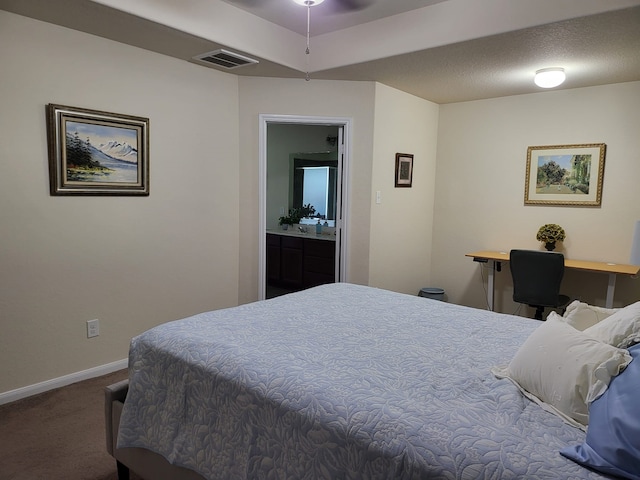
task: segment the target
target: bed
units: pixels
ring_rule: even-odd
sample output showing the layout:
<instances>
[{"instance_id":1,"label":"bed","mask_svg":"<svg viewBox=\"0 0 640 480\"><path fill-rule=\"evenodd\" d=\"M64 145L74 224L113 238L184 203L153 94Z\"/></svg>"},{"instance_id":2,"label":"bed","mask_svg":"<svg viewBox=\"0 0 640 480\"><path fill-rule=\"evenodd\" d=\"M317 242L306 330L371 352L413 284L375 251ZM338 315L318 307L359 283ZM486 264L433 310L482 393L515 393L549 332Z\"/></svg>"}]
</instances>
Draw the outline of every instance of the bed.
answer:
<instances>
[{"instance_id":1,"label":"bed","mask_svg":"<svg viewBox=\"0 0 640 480\"><path fill-rule=\"evenodd\" d=\"M165 478L206 479L362 479L586 479L607 478L558 454L562 448L583 442L586 433L527 399L510 380L497 378L491 371L494 366L507 363L541 322L358 285L342 283L324 285L273 299L205 313L158 326L131 340L128 381L107 389L107 449L119 462L120 478L126 478L128 468L150 480Z\"/></svg>"}]
</instances>

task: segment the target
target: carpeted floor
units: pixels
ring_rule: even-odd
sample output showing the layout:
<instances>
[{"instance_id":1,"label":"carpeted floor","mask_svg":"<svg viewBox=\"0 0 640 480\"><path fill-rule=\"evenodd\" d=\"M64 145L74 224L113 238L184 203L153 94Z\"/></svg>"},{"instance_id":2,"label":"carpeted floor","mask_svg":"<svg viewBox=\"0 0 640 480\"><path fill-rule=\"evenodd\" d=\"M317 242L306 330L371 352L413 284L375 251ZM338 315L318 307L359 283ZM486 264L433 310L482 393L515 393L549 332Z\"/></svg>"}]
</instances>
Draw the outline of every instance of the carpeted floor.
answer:
<instances>
[{"instance_id":1,"label":"carpeted floor","mask_svg":"<svg viewBox=\"0 0 640 480\"><path fill-rule=\"evenodd\" d=\"M104 398L103 390L105 386L127 378L126 369L108 375L84 381L4 405L0 405L0 480L117 480L115 460L107 453L105 443ZM130 480L140 480L133 473Z\"/></svg>"}]
</instances>

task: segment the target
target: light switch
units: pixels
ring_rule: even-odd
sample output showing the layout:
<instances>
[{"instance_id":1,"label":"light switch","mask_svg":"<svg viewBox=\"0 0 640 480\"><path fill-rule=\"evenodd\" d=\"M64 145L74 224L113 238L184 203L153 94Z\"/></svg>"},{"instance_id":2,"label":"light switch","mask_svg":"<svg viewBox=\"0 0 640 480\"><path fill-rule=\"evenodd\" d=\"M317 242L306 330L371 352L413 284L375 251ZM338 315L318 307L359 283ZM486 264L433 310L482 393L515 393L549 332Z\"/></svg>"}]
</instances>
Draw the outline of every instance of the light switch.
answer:
<instances>
[{"instance_id":1,"label":"light switch","mask_svg":"<svg viewBox=\"0 0 640 480\"><path fill-rule=\"evenodd\" d=\"M381 204L381 191L376 191L376 204Z\"/></svg>"}]
</instances>

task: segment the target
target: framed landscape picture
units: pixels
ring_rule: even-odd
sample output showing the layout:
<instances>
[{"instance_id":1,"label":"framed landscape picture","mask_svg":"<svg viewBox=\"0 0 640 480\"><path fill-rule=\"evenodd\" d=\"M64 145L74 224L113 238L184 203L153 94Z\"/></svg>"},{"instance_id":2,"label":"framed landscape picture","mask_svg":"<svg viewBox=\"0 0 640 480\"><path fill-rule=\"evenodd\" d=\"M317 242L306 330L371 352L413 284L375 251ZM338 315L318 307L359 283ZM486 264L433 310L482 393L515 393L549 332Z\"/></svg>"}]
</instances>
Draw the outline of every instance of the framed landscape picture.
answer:
<instances>
[{"instance_id":1,"label":"framed landscape picture","mask_svg":"<svg viewBox=\"0 0 640 480\"><path fill-rule=\"evenodd\" d=\"M395 187L412 187L413 160L413 154L396 153L395 176Z\"/></svg>"},{"instance_id":2,"label":"framed landscape picture","mask_svg":"<svg viewBox=\"0 0 640 480\"><path fill-rule=\"evenodd\" d=\"M149 177L148 138L149 122L148 118L78 108L48 103L46 110L48 149L49 155L50 195L149 195Z\"/></svg>"},{"instance_id":3,"label":"framed landscape picture","mask_svg":"<svg viewBox=\"0 0 640 480\"><path fill-rule=\"evenodd\" d=\"M525 205L601 206L606 144L602 143L590 144L563 145L553 146L534 146L528 148L525 184Z\"/></svg>"}]
</instances>

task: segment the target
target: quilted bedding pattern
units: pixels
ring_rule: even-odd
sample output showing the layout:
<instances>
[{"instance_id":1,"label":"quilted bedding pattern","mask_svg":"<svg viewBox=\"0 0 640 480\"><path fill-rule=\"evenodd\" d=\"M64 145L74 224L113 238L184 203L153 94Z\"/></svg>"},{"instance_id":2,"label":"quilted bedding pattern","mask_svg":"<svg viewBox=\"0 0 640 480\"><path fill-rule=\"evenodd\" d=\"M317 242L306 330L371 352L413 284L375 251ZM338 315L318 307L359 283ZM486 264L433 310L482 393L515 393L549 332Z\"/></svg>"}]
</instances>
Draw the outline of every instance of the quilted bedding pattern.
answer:
<instances>
[{"instance_id":1,"label":"quilted bedding pattern","mask_svg":"<svg viewBox=\"0 0 640 480\"><path fill-rule=\"evenodd\" d=\"M603 478L559 455L560 448L582 442L585 434L523 397L510 381L496 379L489 370L493 365L507 363L539 322L363 286L342 283L322 286L270 300L205 313L158 326L133 339L130 348L130 386L121 421L118 447L144 447L165 456L171 463L195 470L207 479L561 479Z\"/></svg>"}]
</instances>

